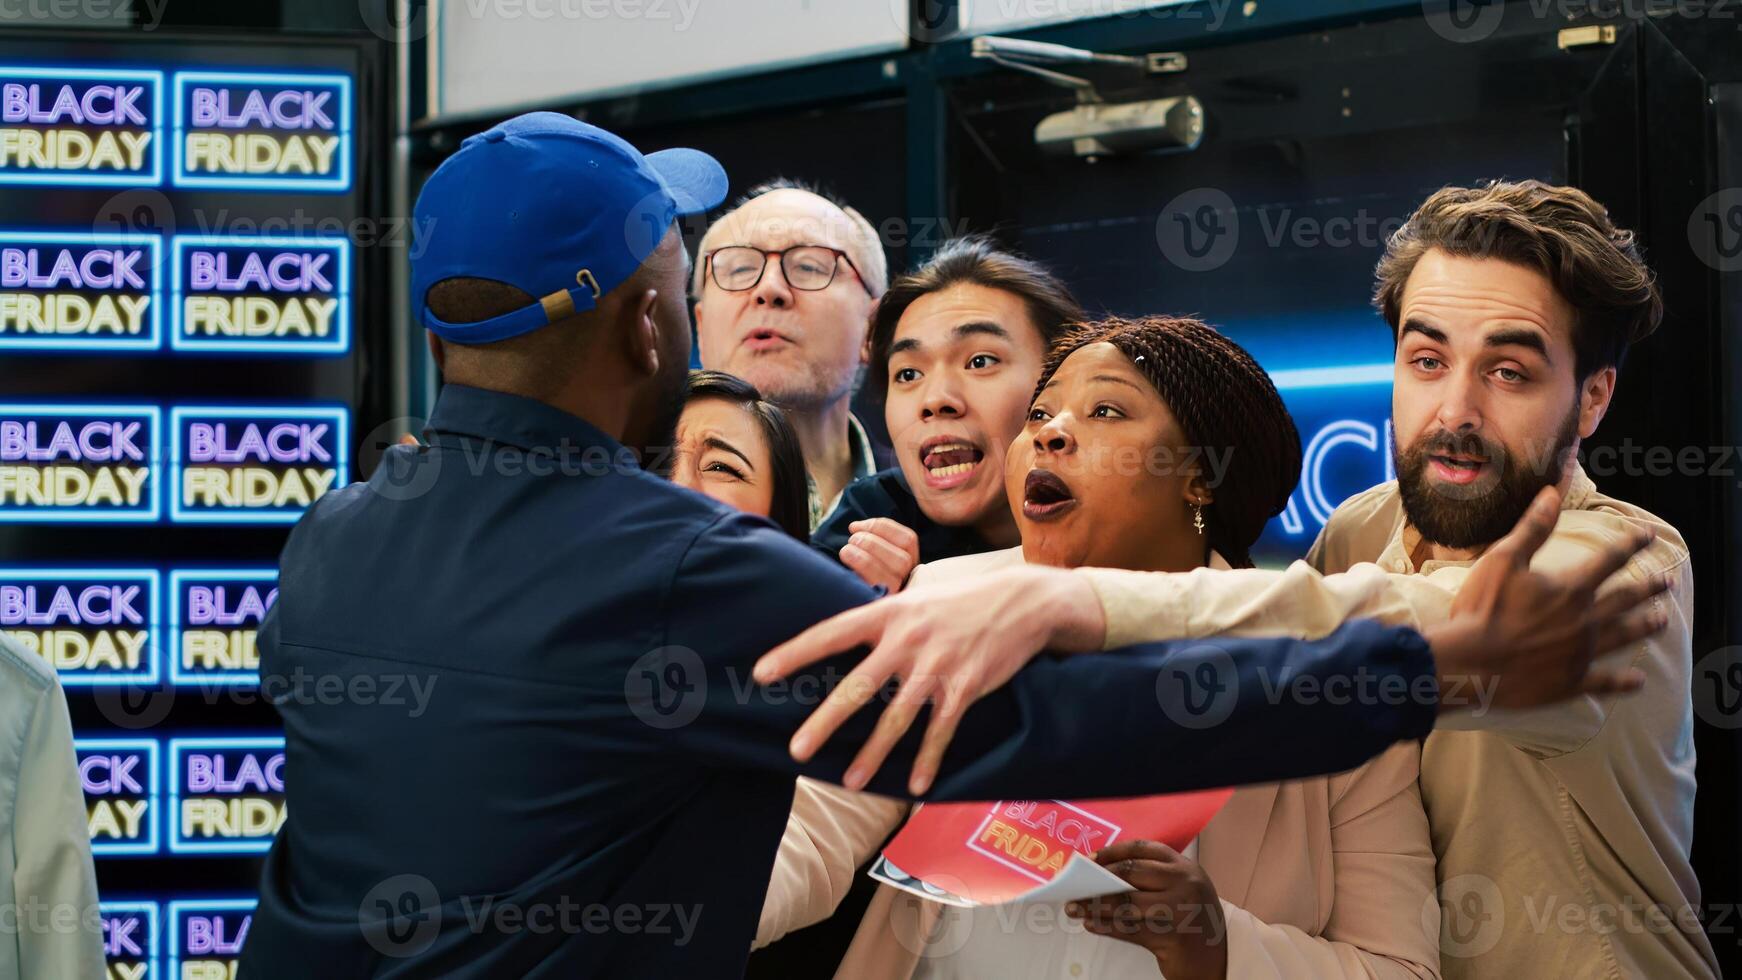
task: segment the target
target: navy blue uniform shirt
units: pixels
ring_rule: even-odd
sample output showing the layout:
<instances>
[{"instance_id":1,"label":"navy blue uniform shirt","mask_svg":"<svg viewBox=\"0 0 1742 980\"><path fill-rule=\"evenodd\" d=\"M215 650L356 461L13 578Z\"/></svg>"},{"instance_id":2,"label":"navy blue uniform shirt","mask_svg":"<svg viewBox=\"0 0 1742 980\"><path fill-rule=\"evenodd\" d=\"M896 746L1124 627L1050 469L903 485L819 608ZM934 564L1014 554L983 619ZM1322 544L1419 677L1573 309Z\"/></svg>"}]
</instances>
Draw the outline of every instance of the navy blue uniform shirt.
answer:
<instances>
[{"instance_id":1,"label":"navy blue uniform shirt","mask_svg":"<svg viewBox=\"0 0 1742 980\"><path fill-rule=\"evenodd\" d=\"M786 743L852 654L765 690L748 680L755 658L814 622L872 598L857 578L774 527L637 469L614 441L585 422L537 401L449 384L430 422L430 446L393 448L370 481L326 494L293 529L281 557L280 594L259 635L263 675L286 677L276 701L286 732L287 817L267 860L242 967L248 977L736 977L742 972L798 774L838 779L874 723L879 704L858 713L809 766L794 764ZM1363 704L1267 696L1280 679L1364 674L1395 689L1432 684L1431 653L1418 633L1360 622L1314 644L1282 639L1153 645L1105 654L1040 658L966 714L933 796L958 799L1126 796L1341 771L1431 727L1436 707L1419 697ZM901 796L922 726L915 726L870 787ZM1157 698L1163 672L1207 682L1205 697Z\"/></svg>"}]
</instances>

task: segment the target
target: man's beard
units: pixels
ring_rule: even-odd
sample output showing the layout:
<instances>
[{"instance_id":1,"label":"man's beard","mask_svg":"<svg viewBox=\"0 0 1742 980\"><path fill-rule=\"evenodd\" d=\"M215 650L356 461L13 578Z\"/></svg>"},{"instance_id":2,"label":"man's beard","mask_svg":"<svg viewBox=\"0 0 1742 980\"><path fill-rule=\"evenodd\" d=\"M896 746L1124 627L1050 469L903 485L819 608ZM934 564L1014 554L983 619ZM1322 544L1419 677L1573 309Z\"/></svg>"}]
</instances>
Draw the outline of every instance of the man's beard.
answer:
<instances>
[{"instance_id":1,"label":"man's beard","mask_svg":"<svg viewBox=\"0 0 1742 980\"><path fill-rule=\"evenodd\" d=\"M1576 402L1559 429L1548 458L1538 463L1508 453L1505 447L1474 432L1461 436L1441 429L1419 439L1405 452L1393 441L1393 454L1405 516L1426 541L1448 548L1467 549L1484 546L1506 535L1516 524L1543 487L1559 483L1576 434L1579 411ZM1473 455L1488 460L1483 474L1470 484L1460 485L1432 479L1426 474L1431 455Z\"/></svg>"}]
</instances>

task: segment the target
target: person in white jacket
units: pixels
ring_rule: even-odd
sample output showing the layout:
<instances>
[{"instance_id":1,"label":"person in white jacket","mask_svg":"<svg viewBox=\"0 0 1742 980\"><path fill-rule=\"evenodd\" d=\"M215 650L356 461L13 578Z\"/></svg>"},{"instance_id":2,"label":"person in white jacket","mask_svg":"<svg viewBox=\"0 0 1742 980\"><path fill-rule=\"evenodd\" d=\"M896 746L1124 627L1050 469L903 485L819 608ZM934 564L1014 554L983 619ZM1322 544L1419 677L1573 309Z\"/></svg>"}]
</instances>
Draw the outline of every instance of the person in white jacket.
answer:
<instances>
[{"instance_id":1,"label":"person in white jacket","mask_svg":"<svg viewBox=\"0 0 1742 980\"><path fill-rule=\"evenodd\" d=\"M65 696L51 667L0 632L0 978L99 978L105 974L104 949L87 820Z\"/></svg>"}]
</instances>

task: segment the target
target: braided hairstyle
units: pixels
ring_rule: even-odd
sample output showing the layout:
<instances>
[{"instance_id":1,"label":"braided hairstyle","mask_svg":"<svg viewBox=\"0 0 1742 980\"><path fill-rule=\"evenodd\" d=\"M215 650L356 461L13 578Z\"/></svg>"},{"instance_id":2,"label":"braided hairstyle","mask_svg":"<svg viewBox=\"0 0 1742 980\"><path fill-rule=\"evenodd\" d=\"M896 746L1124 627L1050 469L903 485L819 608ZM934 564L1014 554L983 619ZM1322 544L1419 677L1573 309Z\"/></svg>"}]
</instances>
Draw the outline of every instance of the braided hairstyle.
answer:
<instances>
[{"instance_id":1,"label":"braided hairstyle","mask_svg":"<svg viewBox=\"0 0 1742 980\"><path fill-rule=\"evenodd\" d=\"M1051 348L1034 393L1036 398L1071 352L1104 341L1118 348L1150 382L1182 427L1189 446L1228 456L1228 466L1220 485L1212 485L1215 500L1203 508L1207 545L1236 567L1251 567L1250 550L1269 518L1283 510L1299 478L1302 460L1299 434L1271 379L1246 350L1197 319L1147 315L1133 320L1115 317L1077 325ZM1207 484L1216 476L1202 459L1198 462Z\"/></svg>"}]
</instances>

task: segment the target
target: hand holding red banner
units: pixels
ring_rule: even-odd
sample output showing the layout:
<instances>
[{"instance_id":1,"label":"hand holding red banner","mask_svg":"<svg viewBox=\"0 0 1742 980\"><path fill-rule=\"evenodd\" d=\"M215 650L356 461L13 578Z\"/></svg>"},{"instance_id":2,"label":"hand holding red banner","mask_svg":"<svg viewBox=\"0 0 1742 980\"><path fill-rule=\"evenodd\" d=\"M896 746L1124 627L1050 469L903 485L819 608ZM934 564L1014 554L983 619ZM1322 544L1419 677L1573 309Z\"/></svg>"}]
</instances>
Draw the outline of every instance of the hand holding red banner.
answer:
<instances>
[{"instance_id":1,"label":"hand holding red banner","mask_svg":"<svg viewBox=\"0 0 1742 980\"><path fill-rule=\"evenodd\" d=\"M935 803L922 806L888 845L872 873L877 879L934 900L961 905L993 905L1019 901L1067 901L1125 890L1127 886L1087 858L1117 841L1142 839L1162 842L1177 850L1184 849L1223 806L1234 790L1222 789L1120 800L1075 801L999 801L988 803ZM1071 864L1075 854L1085 855L1084 861Z\"/></svg>"}]
</instances>

